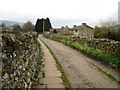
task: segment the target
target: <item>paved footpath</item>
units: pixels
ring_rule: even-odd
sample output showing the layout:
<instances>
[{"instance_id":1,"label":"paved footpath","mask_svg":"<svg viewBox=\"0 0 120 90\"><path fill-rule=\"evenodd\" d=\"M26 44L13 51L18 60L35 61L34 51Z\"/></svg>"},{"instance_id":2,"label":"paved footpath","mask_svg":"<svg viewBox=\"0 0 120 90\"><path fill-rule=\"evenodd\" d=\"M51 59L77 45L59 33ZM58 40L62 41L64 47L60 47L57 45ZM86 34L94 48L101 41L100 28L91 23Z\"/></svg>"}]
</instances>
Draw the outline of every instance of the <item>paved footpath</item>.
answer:
<instances>
[{"instance_id":1,"label":"paved footpath","mask_svg":"<svg viewBox=\"0 0 120 90\"><path fill-rule=\"evenodd\" d=\"M38 86L41 88L64 88L64 86L61 78L61 74L59 70L57 70L56 64L54 58L53 57L47 48L44 44L40 39L38 39L41 45L42 51L43 49L44 57L45 60L44 65L45 65L43 69L45 73L45 77L44 78L40 78L42 79L40 80L42 84L43 85Z\"/></svg>"}]
</instances>

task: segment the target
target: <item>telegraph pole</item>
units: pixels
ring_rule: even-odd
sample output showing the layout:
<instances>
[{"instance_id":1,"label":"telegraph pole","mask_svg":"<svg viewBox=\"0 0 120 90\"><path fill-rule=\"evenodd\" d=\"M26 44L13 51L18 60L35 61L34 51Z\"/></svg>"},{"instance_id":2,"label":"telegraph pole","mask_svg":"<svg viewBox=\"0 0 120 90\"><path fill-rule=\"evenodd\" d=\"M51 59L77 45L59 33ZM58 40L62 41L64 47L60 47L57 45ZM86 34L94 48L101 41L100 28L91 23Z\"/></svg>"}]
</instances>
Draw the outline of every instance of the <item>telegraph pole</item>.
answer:
<instances>
[{"instance_id":1,"label":"telegraph pole","mask_svg":"<svg viewBox=\"0 0 120 90\"><path fill-rule=\"evenodd\" d=\"M43 20L43 35L44 33L44 18Z\"/></svg>"}]
</instances>

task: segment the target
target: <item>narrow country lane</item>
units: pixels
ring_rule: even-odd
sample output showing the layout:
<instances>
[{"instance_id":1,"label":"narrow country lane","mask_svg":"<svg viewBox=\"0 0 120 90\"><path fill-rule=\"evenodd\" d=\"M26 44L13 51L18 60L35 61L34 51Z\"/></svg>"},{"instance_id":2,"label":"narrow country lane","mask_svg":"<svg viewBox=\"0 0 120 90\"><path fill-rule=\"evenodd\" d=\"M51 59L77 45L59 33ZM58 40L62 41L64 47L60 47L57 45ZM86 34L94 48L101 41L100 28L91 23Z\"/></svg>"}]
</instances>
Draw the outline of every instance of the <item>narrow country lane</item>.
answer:
<instances>
[{"instance_id":1,"label":"narrow country lane","mask_svg":"<svg viewBox=\"0 0 120 90\"><path fill-rule=\"evenodd\" d=\"M94 66L90 63L88 62L91 62L95 64L96 65L100 66L100 68L104 68L107 72L108 71L117 78L118 78L117 75L117 71L115 71L104 66L99 63L98 63L90 58L84 55L80 52L74 49L70 48L70 47L58 42L47 39L41 36L40 35L40 39L47 45L48 45L58 59L62 66L65 72L68 77L68 78L70 81L72 88L118 88L118 86L116 82L111 80L110 78L101 72Z\"/></svg>"}]
</instances>

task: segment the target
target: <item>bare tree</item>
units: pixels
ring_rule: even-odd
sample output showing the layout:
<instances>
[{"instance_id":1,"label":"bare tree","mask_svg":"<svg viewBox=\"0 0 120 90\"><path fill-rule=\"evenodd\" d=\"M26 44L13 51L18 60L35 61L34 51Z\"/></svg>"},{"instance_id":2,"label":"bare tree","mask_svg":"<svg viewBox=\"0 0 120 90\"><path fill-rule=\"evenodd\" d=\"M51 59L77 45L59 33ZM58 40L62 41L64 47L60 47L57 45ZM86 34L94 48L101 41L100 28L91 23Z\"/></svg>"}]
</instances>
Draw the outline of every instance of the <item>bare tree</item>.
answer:
<instances>
[{"instance_id":1,"label":"bare tree","mask_svg":"<svg viewBox=\"0 0 120 90\"><path fill-rule=\"evenodd\" d=\"M15 24L12 26L14 31L20 31L21 30L21 26L19 24Z\"/></svg>"},{"instance_id":2,"label":"bare tree","mask_svg":"<svg viewBox=\"0 0 120 90\"><path fill-rule=\"evenodd\" d=\"M5 23L2 22L0 25L0 27L5 27Z\"/></svg>"},{"instance_id":3,"label":"bare tree","mask_svg":"<svg viewBox=\"0 0 120 90\"><path fill-rule=\"evenodd\" d=\"M105 21L101 21L100 23L100 27L105 28L111 30L113 30L115 26L116 24L117 26L117 21L113 20L109 20Z\"/></svg>"},{"instance_id":4,"label":"bare tree","mask_svg":"<svg viewBox=\"0 0 120 90\"><path fill-rule=\"evenodd\" d=\"M34 26L31 21L27 21L22 27L23 30L28 31L33 31L34 30Z\"/></svg>"},{"instance_id":5,"label":"bare tree","mask_svg":"<svg viewBox=\"0 0 120 90\"><path fill-rule=\"evenodd\" d=\"M100 38L98 37L103 38L107 38L117 40L116 38L118 37L118 24L116 20L114 20L110 19L110 20L103 21L103 19L98 26L95 26L94 34L96 38L97 37Z\"/></svg>"}]
</instances>

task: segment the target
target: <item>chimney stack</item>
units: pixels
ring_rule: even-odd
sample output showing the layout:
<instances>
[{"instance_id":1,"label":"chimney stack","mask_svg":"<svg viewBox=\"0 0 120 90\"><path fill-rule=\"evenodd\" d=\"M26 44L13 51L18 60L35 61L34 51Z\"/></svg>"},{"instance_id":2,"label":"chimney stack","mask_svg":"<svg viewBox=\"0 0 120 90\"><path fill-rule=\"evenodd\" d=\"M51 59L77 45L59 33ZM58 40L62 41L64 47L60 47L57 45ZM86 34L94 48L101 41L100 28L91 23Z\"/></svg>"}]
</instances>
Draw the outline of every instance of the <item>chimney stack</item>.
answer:
<instances>
[{"instance_id":1,"label":"chimney stack","mask_svg":"<svg viewBox=\"0 0 120 90\"><path fill-rule=\"evenodd\" d=\"M76 27L78 25L73 25L73 27Z\"/></svg>"},{"instance_id":2,"label":"chimney stack","mask_svg":"<svg viewBox=\"0 0 120 90\"><path fill-rule=\"evenodd\" d=\"M82 26L86 26L87 24L86 23L82 23Z\"/></svg>"}]
</instances>

